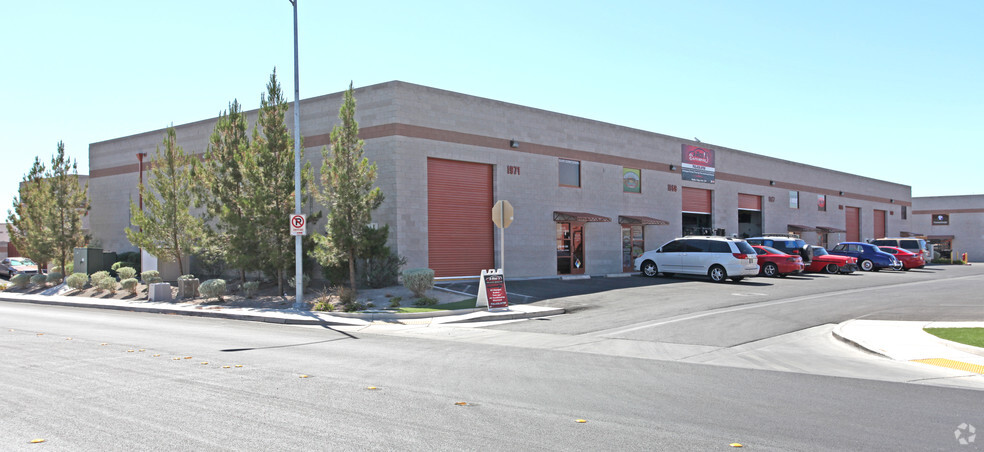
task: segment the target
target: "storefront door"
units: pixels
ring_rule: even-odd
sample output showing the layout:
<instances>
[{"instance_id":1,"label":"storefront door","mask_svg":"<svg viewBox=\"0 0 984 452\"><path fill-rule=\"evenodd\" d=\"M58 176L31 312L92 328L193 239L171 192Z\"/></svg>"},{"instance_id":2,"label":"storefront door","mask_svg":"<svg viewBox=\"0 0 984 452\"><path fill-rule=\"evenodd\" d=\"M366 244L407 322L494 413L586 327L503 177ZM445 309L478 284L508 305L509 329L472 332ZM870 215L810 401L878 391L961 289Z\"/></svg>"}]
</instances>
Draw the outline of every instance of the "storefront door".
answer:
<instances>
[{"instance_id":1,"label":"storefront door","mask_svg":"<svg viewBox=\"0 0 984 452\"><path fill-rule=\"evenodd\" d=\"M623 272L634 272L634 260L643 253L645 244L644 239L644 226L640 225L622 225L622 256Z\"/></svg>"},{"instance_id":2,"label":"storefront door","mask_svg":"<svg viewBox=\"0 0 984 452\"><path fill-rule=\"evenodd\" d=\"M584 223L576 222L557 222L557 268L558 274L584 274L585 265L584 258Z\"/></svg>"}]
</instances>

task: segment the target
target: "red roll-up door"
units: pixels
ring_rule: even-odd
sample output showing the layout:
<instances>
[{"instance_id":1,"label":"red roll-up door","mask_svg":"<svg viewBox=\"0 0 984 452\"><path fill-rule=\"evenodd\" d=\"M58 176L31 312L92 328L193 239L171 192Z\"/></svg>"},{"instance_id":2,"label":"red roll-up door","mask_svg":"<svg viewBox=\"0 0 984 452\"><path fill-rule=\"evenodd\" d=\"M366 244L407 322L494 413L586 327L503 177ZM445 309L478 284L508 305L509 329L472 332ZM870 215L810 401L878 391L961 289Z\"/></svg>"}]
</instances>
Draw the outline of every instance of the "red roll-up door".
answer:
<instances>
[{"instance_id":1,"label":"red roll-up door","mask_svg":"<svg viewBox=\"0 0 984 452\"><path fill-rule=\"evenodd\" d=\"M738 193L738 208L744 210L750 210L761 211L762 207L762 196Z\"/></svg>"},{"instance_id":2,"label":"red roll-up door","mask_svg":"<svg viewBox=\"0 0 984 452\"><path fill-rule=\"evenodd\" d=\"M492 179L493 175L492 166L487 164L428 158L428 226L427 230L428 244L428 266L435 271L436 277L480 275L481 269L494 268L494 227L490 217L493 204Z\"/></svg>"},{"instance_id":3,"label":"red roll-up door","mask_svg":"<svg viewBox=\"0 0 984 452\"><path fill-rule=\"evenodd\" d=\"M846 229L846 241L855 242L860 241L860 207L853 207L845 206L846 222L845 231Z\"/></svg>"},{"instance_id":4,"label":"red roll-up door","mask_svg":"<svg viewBox=\"0 0 984 452\"><path fill-rule=\"evenodd\" d=\"M874 238L882 238L886 237L886 210L880 210L874 209L874 218L873 222L874 226Z\"/></svg>"},{"instance_id":5,"label":"red roll-up door","mask_svg":"<svg viewBox=\"0 0 984 452\"><path fill-rule=\"evenodd\" d=\"M711 214L711 191L707 190L687 187L682 187L682 211L686 212Z\"/></svg>"}]
</instances>

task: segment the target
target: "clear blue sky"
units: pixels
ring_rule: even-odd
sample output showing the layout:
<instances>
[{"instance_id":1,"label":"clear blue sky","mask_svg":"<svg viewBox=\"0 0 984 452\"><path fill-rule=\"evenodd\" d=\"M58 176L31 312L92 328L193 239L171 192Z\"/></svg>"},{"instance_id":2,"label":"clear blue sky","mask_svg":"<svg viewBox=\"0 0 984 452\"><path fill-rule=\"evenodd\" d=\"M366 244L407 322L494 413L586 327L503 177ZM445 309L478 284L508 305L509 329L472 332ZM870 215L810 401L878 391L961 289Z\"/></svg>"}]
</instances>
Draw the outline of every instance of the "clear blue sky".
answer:
<instances>
[{"instance_id":1,"label":"clear blue sky","mask_svg":"<svg viewBox=\"0 0 984 452\"><path fill-rule=\"evenodd\" d=\"M299 0L301 94L303 98L341 91L353 80L355 87L400 80L656 132L910 185L914 196L984 194L984 139L984 1L836 1L832 2L736 1L592 1L404 2ZM87 174L89 143L213 117L236 97L247 109L256 108L270 72L276 66L289 99L293 94L292 15L288 0L227 0L150 2L130 1L3 1L0 34L4 107L0 116L0 212L9 209L18 184L37 155L49 161L59 139Z\"/></svg>"}]
</instances>

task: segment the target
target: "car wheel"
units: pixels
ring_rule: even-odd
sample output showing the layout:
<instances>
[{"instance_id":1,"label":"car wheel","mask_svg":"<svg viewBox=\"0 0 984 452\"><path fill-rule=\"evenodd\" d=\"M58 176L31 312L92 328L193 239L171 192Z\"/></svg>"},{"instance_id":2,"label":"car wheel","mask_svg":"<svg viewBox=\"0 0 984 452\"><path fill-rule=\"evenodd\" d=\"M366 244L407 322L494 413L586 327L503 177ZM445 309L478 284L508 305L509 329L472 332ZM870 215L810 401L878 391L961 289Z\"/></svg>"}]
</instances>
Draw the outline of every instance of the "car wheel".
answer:
<instances>
[{"instance_id":1,"label":"car wheel","mask_svg":"<svg viewBox=\"0 0 984 452\"><path fill-rule=\"evenodd\" d=\"M764 265L762 269L762 272L765 276L774 277L778 276L778 267L773 263L769 262Z\"/></svg>"},{"instance_id":2,"label":"car wheel","mask_svg":"<svg viewBox=\"0 0 984 452\"><path fill-rule=\"evenodd\" d=\"M864 271L874 271L874 265L872 261L865 259L866 260L862 260L859 264L859 267Z\"/></svg>"},{"instance_id":3,"label":"car wheel","mask_svg":"<svg viewBox=\"0 0 984 452\"><path fill-rule=\"evenodd\" d=\"M643 263L641 267L642 269L642 273L646 276L651 277L655 277L658 273L658 269L655 263L647 260Z\"/></svg>"},{"instance_id":4,"label":"car wheel","mask_svg":"<svg viewBox=\"0 0 984 452\"><path fill-rule=\"evenodd\" d=\"M835 274L839 272L839 270L838 265L830 263L832 264L828 264L824 267L824 271L829 274Z\"/></svg>"},{"instance_id":5,"label":"car wheel","mask_svg":"<svg viewBox=\"0 0 984 452\"><path fill-rule=\"evenodd\" d=\"M723 266L718 265L714 265L708 270L708 275L713 282L724 282L727 278L727 273Z\"/></svg>"}]
</instances>

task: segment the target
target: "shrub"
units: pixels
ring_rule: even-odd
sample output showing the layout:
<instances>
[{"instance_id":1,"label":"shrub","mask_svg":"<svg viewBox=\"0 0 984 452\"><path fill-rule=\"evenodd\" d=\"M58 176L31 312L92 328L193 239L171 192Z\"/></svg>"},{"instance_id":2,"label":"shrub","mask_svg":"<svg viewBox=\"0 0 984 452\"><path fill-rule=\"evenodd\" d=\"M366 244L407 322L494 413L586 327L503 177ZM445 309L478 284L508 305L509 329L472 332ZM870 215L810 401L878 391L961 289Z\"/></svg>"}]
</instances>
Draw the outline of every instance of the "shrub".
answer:
<instances>
[{"instance_id":1,"label":"shrub","mask_svg":"<svg viewBox=\"0 0 984 452\"><path fill-rule=\"evenodd\" d=\"M329 301L317 301L311 309L315 311L320 311L329 312L334 311L336 308L334 304Z\"/></svg>"},{"instance_id":2,"label":"shrub","mask_svg":"<svg viewBox=\"0 0 984 452\"><path fill-rule=\"evenodd\" d=\"M119 262L113 263L110 270L118 273L118 270L123 267L126 266L126 262L121 261Z\"/></svg>"},{"instance_id":3,"label":"shrub","mask_svg":"<svg viewBox=\"0 0 984 452\"><path fill-rule=\"evenodd\" d=\"M89 280L88 274L80 273L74 273L66 278L66 284L71 288L77 290L81 290L85 287Z\"/></svg>"},{"instance_id":4,"label":"shrub","mask_svg":"<svg viewBox=\"0 0 984 452\"><path fill-rule=\"evenodd\" d=\"M397 284L401 268L406 265L406 258L391 252L383 256L372 257L366 260L363 265L363 271L366 284L371 288L380 288L392 286Z\"/></svg>"},{"instance_id":5,"label":"shrub","mask_svg":"<svg viewBox=\"0 0 984 452\"><path fill-rule=\"evenodd\" d=\"M414 306L419 307L426 307L433 306L438 304L438 299L430 297L423 296L425 297L421 297L414 301Z\"/></svg>"},{"instance_id":6,"label":"shrub","mask_svg":"<svg viewBox=\"0 0 984 452\"><path fill-rule=\"evenodd\" d=\"M433 288L434 280L434 273L433 269L421 268L415 269L408 269L403 272L403 285L414 293L417 297L421 297L429 290Z\"/></svg>"},{"instance_id":7,"label":"shrub","mask_svg":"<svg viewBox=\"0 0 984 452\"><path fill-rule=\"evenodd\" d=\"M242 284L242 292L246 298L253 298L258 291L259 285L259 281L249 281Z\"/></svg>"},{"instance_id":8,"label":"shrub","mask_svg":"<svg viewBox=\"0 0 984 452\"><path fill-rule=\"evenodd\" d=\"M64 277L63 277L62 273L58 272L50 271L47 275L46 279L47 283L55 285L61 283Z\"/></svg>"},{"instance_id":9,"label":"shrub","mask_svg":"<svg viewBox=\"0 0 984 452\"><path fill-rule=\"evenodd\" d=\"M55 272L59 273L63 273L63 272L60 266L54 265L56 266L52 266L48 271L49 274Z\"/></svg>"},{"instance_id":10,"label":"shrub","mask_svg":"<svg viewBox=\"0 0 984 452\"><path fill-rule=\"evenodd\" d=\"M137 293L138 280L132 277L124 279L120 282L120 287L124 290L129 291L132 295Z\"/></svg>"},{"instance_id":11,"label":"shrub","mask_svg":"<svg viewBox=\"0 0 984 452\"><path fill-rule=\"evenodd\" d=\"M94 273L90 276L90 280L93 287L101 288L102 287L100 283L104 279L113 279L115 283L115 280L110 275L108 271L99 271Z\"/></svg>"},{"instance_id":12,"label":"shrub","mask_svg":"<svg viewBox=\"0 0 984 452\"><path fill-rule=\"evenodd\" d=\"M14 286L16 288L22 289L27 287L30 283L31 275L25 274L17 274L10 278L10 281Z\"/></svg>"},{"instance_id":13,"label":"shrub","mask_svg":"<svg viewBox=\"0 0 984 452\"><path fill-rule=\"evenodd\" d=\"M0 283L0 291L6 291L9 286L8 284L4 283Z\"/></svg>"},{"instance_id":14,"label":"shrub","mask_svg":"<svg viewBox=\"0 0 984 452\"><path fill-rule=\"evenodd\" d=\"M62 273L65 274L72 274L74 269L74 263L70 263L72 262L66 264L66 271Z\"/></svg>"},{"instance_id":15,"label":"shrub","mask_svg":"<svg viewBox=\"0 0 984 452\"><path fill-rule=\"evenodd\" d=\"M115 294L117 290L118 284L117 286L117 281L113 278L108 276L97 281L97 285L98 289L103 290L109 291L111 293Z\"/></svg>"},{"instance_id":16,"label":"shrub","mask_svg":"<svg viewBox=\"0 0 984 452\"><path fill-rule=\"evenodd\" d=\"M201 283L199 287L199 293L207 299L210 298L216 298L220 301L222 301L222 297L226 292L226 281L222 279L210 279Z\"/></svg>"},{"instance_id":17,"label":"shrub","mask_svg":"<svg viewBox=\"0 0 984 452\"><path fill-rule=\"evenodd\" d=\"M309 284L311 279L308 275L304 274L302 274L302 289L306 289L307 288ZM296 288L296 284L295 277L291 277L288 281L289 286L293 288Z\"/></svg>"},{"instance_id":18,"label":"shrub","mask_svg":"<svg viewBox=\"0 0 984 452\"><path fill-rule=\"evenodd\" d=\"M178 280L188 280L195 279L195 276L192 274L185 274L187 275L182 275L178 277Z\"/></svg>"},{"instance_id":19,"label":"shrub","mask_svg":"<svg viewBox=\"0 0 984 452\"><path fill-rule=\"evenodd\" d=\"M47 281L47 276L39 273L31 276L29 280L31 285L36 286L44 286Z\"/></svg>"},{"instance_id":20,"label":"shrub","mask_svg":"<svg viewBox=\"0 0 984 452\"><path fill-rule=\"evenodd\" d=\"M401 306L402 297L397 296L399 297L394 297L389 300L390 304L390 308L400 308Z\"/></svg>"},{"instance_id":21,"label":"shrub","mask_svg":"<svg viewBox=\"0 0 984 452\"><path fill-rule=\"evenodd\" d=\"M126 266L122 266L124 267L119 267L116 271L120 278L122 280L135 278L136 272L134 268Z\"/></svg>"},{"instance_id":22,"label":"shrub","mask_svg":"<svg viewBox=\"0 0 984 452\"><path fill-rule=\"evenodd\" d=\"M160 283L164 281L160 276L159 272L155 270L150 270L141 273L141 279L144 284L149 285L155 283Z\"/></svg>"}]
</instances>

